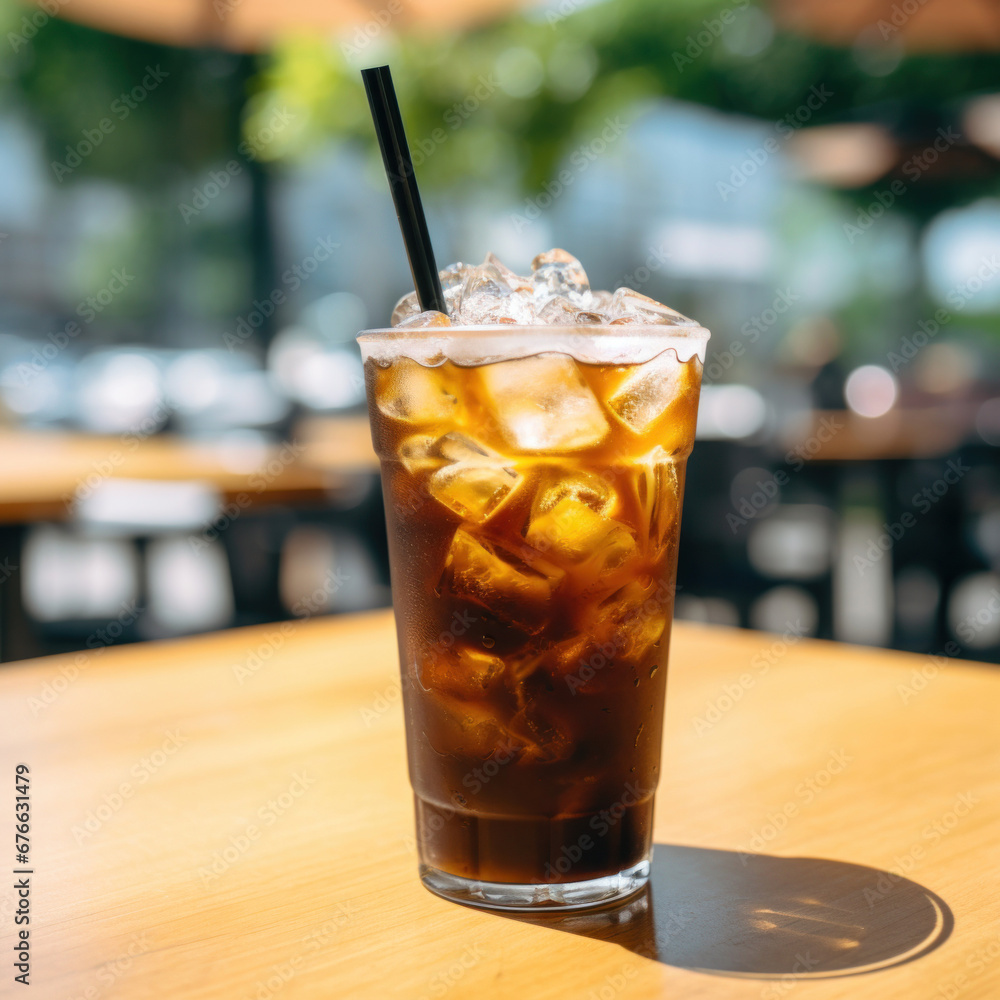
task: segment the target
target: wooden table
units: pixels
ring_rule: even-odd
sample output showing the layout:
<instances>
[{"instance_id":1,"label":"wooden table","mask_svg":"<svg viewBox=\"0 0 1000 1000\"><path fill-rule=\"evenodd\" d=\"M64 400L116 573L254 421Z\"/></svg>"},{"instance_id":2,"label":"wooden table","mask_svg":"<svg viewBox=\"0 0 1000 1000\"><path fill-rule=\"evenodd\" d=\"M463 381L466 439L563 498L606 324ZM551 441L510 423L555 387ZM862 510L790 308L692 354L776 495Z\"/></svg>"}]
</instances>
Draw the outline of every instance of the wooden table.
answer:
<instances>
[{"instance_id":1,"label":"wooden table","mask_svg":"<svg viewBox=\"0 0 1000 1000\"><path fill-rule=\"evenodd\" d=\"M107 436L71 432L0 429L0 661L41 651L23 607L21 573L27 525L38 522L72 520L78 512L75 504L111 480L139 480L200 483L216 492L224 510L236 503L238 510L269 505L324 506L337 496L355 489L359 476L371 476L377 469L366 418L348 417L325 420L321 463L310 460L316 446L312 440L260 447L235 444L225 439L194 441L173 436L128 434Z\"/></svg>"},{"instance_id":2,"label":"wooden table","mask_svg":"<svg viewBox=\"0 0 1000 1000\"><path fill-rule=\"evenodd\" d=\"M677 625L674 640L652 891L599 914L521 919L464 908L429 895L417 880L391 617L383 612L352 618L266 626L175 642L124 647L0 667L0 747L11 802L17 762L31 765L31 979L36 991L20 993L11 979L12 876L4 877L0 908L4 955L0 996L197 1000L424 997L584 1000L611 998L877 998L887 1000L1000 997L1000 728L997 724L1000 672L985 666L707 626ZM5 807L2 865L14 869L10 810Z\"/></svg>"},{"instance_id":3,"label":"wooden table","mask_svg":"<svg viewBox=\"0 0 1000 1000\"><path fill-rule=\"evenodd\" d=\"M130 434L118 437L59 432L0 430L0 458L4 464L0 482L0 523L21 523L46 519L64 519L71 514L75 495L109 478L200 481L215 487L226 501L245 493L252 502L286 502L290 500L323 500L327 490L339 484L330 474L354 471L350 468L328 466L326 473L301 461L302 448L273 446L262 449L242 449L220 442L194 442L167 435L142 438Z\"/></svg>"}]
</instances>

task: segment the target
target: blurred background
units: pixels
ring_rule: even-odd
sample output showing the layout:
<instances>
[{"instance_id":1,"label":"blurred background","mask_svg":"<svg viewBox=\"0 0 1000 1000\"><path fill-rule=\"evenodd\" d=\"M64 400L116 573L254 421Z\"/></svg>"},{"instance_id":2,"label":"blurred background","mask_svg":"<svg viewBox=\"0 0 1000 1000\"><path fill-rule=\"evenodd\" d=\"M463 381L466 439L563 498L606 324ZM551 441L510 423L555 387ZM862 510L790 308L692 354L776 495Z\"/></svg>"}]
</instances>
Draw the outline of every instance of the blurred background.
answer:
<instances>
[{"instance_id":1,"label":"blurred background","mask_svg":"<svg viewBox=\"0 0 1000 1000\"><path fill-rule=\"evenodd\" d=\"M689 465L677 612L686 618L1000 662L1000 21L989 0L730 0L544 0L283 0L45 0L38 4L0 0L0 655L2 659L389 605L383 510L366 422L356 332L383 324L410 280L358 73L362 66L391 63L439 261L480 261L490 249L517 271L541 250L561 245L582 258L595 288L628 285L696 317L711 330L697 446Z\"/></svg>"}]
</instances>

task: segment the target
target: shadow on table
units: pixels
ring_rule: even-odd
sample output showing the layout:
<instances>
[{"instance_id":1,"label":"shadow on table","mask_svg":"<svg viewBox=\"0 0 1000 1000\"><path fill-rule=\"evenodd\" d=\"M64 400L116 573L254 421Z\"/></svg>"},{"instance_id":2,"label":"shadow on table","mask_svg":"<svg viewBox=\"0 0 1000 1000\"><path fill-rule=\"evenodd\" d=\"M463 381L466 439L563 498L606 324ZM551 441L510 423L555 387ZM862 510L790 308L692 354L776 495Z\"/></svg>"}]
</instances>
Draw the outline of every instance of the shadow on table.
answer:
<instances>
[{"instance_id":1,"label":"shadow on table","mask_svg":"<svg viewBox=\"0 0 1000 1000\"><path fill-rule=\"evenodd\" d=\"M515 919L615 943L638 954L677 967L718 974L756 978L818 978L863 973L914 960L939 946L949 937L954 921L948 905L932 892L903 877L861 865L814 858L789 858L656 844L651 882L643 892L614 907L574 914L509 914Z\"/></svg>"}]
</instances>

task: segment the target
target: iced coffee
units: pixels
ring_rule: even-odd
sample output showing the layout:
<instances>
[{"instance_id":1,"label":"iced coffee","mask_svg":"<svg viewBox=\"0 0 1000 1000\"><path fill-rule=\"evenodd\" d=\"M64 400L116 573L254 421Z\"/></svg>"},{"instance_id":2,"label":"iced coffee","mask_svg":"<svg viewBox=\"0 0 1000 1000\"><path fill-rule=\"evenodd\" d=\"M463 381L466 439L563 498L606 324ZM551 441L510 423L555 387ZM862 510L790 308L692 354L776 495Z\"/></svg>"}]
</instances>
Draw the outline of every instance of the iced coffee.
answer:
<instances>
[{"instance_id":1,"label":"iced coffee","mask_svg":"<svg viewBox=\"0 0 1000 1000\"><path fill-rule=\"evenodd\" d=\"M411 294L393 311L393 328L361 335L374 444L381 460L409 760L422 879L434 892L470 903L515 908L585 906L640 889L648 874L654 795L659 775L664 698L685 461L692 447L707 332L693 321L630 288L593 292L578 260L557 249L536 257L529 276L516 275L491 256L480 266L452 265L440 274L450 314L422 312Z\"/></svg>"}]
</instances>

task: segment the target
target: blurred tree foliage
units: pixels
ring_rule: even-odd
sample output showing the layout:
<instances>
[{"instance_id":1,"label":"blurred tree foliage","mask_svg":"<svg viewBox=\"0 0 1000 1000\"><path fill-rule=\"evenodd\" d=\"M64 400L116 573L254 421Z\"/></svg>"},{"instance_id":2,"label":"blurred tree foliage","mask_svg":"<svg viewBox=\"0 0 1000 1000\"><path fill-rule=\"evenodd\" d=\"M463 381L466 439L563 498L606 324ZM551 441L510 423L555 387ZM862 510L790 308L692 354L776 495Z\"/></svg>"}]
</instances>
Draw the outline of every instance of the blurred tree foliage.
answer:
<instances>
[{"instance_id":1,"label":"blurred tree foliage","mask_svg":"<svg viewBox=\"0 0 1000 1000\"><path fill-rule=\"evenodd\" d=\"M536 192L573 148L600 133L605 118L625 114L638 103L666 96L768 121L814 125L847 120L878 120L916 147L940 125L958 123L961 100L998 87L1000 55L913 55L893 64L891 50L859 55L774 30L765 8L740 0L556 0L467 33L396 34L373 21L340 38L288 37L269 55L254 57L207 50L185 50L122 38L40 14L38 8L0 0L0 106L25 109L43 128L50 165L62 162L103 119L112 118L116 127L63 181L102 176L129 185L143 203L141 232L129 238L158 249L145 268L150 281L165 270L173 248L192 245L202 262L221 261L236 271L245 266L246 247L270 243L251 224L236 226L199 216L189 230L177 211L212 170L232 159L247 162L239 143L249 143L259 159L276 165L302 157L336 138L365 145L378 158L359 71L362 66L391 62L422 185L444 189L465 183ZM997 190L994 170L982 178L922 179L900 208L923 221L941 209ZM152 66L165 76L120 123L115 104L140 85ZM213 282L213 309L221 315L243 297L246 279ZM268 287L269 261L255 262L255 286ZM859 207L869 204L876 185L853 193ZM796 115L818 90L822 96L804 118ZM253 219L267 220L261 195ZM251 169L260 196L259 161Z\"/></svg>"},{"instance_id":2,"label":"blurred tree foliage","mask_svg":"<svg viewBox=\"0 0 1000 1000\"><path fill-rule=\"evenodd\" d=\"M193 313L225 316L238 309L249 296L247 249L251 230L246 220L217 222L207 213L189 225L178 210L181 201L192 202L193 187L205 183L208 171L236 157L241 139L240 115L254 63L251 57L222 52L187 50L112 35L48 15L36 7L0 0L0 109L29 117L43 143L49 187L62 194L82 180L108 180L128 190L130 213L128 225L88 235L84 243L74 245L70 278L53 283L70 305L106 284L110 268L126 262L138 280L109 307L103 319L168 314L190 299ZM182 280L178 272L181 251L188 254L190 279Z\"/></svg>"},{"instance_id":3,"label":"blurred tree foliage","mask_svg":"<svg viewBox=\"0 0 1000 1000\"><path fill-rule=\"evenodd\" d=\"M413 146L434 151L419 158L421 180L444 186L468 178L496 181L513 169L522 187L535 191L573 144L599 131L605 115L621 112L631 101L665 95L771 121L791 120L817 87L823 95L818 109L808 114L809 125L866 118L882 121L898 134L934 134L933 124L956 114L952 104L971 93L996 89L1000 56L963 54L907 57L883 76L864 71L852 54L785 33L773 33L767 13L740 0L726 4L713 0L615 0L587 5L563 0L548 10L537 9L464 35L390 37L364 28L342 40L290 39L267 58L254 84L253 114L264 115L268 108L285 107L296 116L296 126L266 152L275 159L296 155L333 135L352 135L371 143L372 133L358 71L361 66L390 61ZM892 53L873 53L872 62Z\"/></svg>"},{"instance_id":4,"label":"blurred tree foliage","mask_svg":"<svg viewBox=\"0 0 1000 1000\"><path fill-rule=\"evenodd\" d=\"M241 56L185 50L112 35L53 17L43 18L37 8L0 0L0 25L5 41L0 46L0 99L9 106L25 105L45 133L48 158L57 164L67 159L67 145L73 150L105 118L116 127L79 165L78 176L97 175L141 184L168 179L179 170L200 169L230 155L239 140L239 121L233 109L243 101L245 73ZM150 69L157 70L163 80L140 96Z\"/></svg>"},{"instance_id":5,"label":"blurred tree foliage","mask_svg":"<svg viewBox=\"0 0 1000 1000\"><path fill-rule=\"evenodd\" d=\"M15 91L45 126L54 160L108 113L112 103L142 80L148 66L161 66L170 79L147 97L150 107L90 156L79 171L141 181L174 169L201 170L232 156L241 109L243 137L254 142L284 110L291 121L260 149L260 158L278 161L304 154L334 136L353 137L375 147L358 69L385 61L391 62L407 125L420 165L421 181L442 187L465 179L515 182L528 191L537 189L572 145L635 101L664 95L777 122L794 113L818 86L826 96L808 124L874 117L903 132L950 114L950 104L974 92L993 90L1000 75L1000 57L992 54L911 56L883 76L864 71L850 53L782 32L773 33L766 12L744 0L603 0L556 0L471 32L397 35L373 21L339 39L290 37L259 62L259 71L247 82L247 59L232 54L171 48L113 36L51 17L33 32L24 28L38 9L0 0L0 26L8 40L0 49L0 92Z\"/></svg>"}]
</instances>

